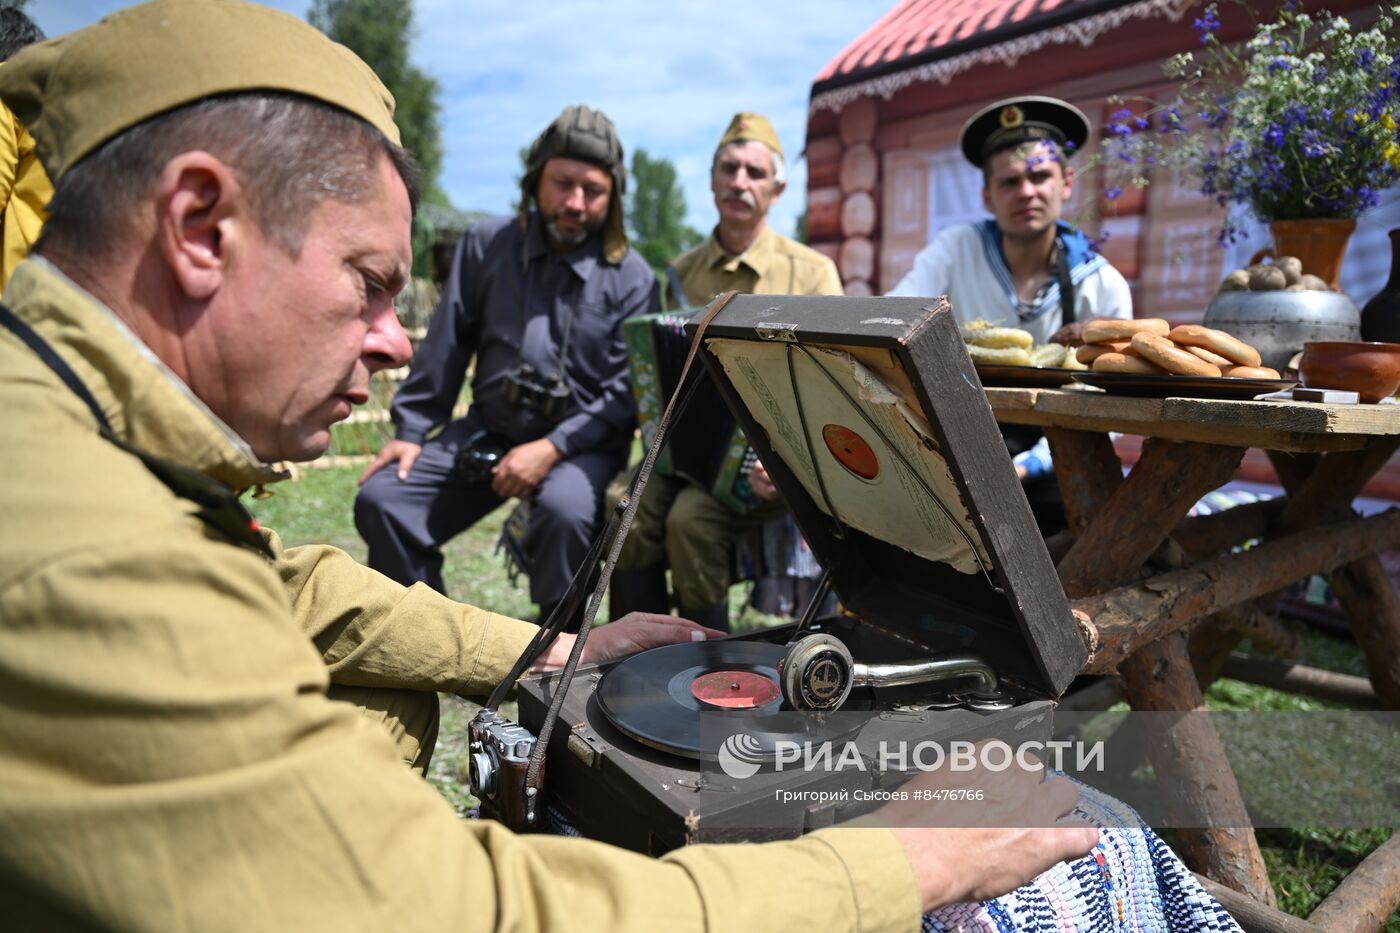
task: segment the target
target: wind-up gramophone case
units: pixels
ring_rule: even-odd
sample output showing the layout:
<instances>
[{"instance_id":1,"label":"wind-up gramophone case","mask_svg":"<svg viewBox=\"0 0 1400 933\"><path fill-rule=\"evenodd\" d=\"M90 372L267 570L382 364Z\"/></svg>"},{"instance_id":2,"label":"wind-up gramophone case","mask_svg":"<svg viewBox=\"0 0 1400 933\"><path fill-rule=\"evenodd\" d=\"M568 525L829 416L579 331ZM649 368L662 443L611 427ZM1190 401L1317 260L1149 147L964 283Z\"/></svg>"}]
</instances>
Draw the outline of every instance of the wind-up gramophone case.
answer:
<instances>
[{"instance_id":1,"label":"wind-up gramophone case","mask_svg":"<svg viewBox=\"0 0 1400 933\"><path fill-rule=\"evenodd\" d=\"M1041 696L1058 696L1082 669L1087 653L949 306L944 299L811 297L733 295L705 330L702 358L795 516L802 533L831 576L842 605L863 619L939 646L968 650L987 658L1003 678Z\"/></svg>"},{"instance_id":2,"label":"wind-up gramophone case","mask_svg":"<svg viewBox=\"0 0 1400 933\"><path fill-rule=\"evenodd\" d=\"M701 357L830 577L845 614L811 622L808 632L838 639L862 668L890 672L926 659L976 657L995 672L1000 702L982 703L965 691L895 676L891 685L856 687L843 709L863 710L873 738L907 740L1049 739L1052 702L1084 666L1085 648L946 300L736 295L725 298L704 333ZM700 723L742 724L782 707L783 698L754 700L753 709L714 709L707 694L711 672L746 689L781 681L793 625L724 640L656 649L610 665L580 669L569 689L547 754L546 801L586 835L654 854L691 842L789 837L845 817L858 808L775 800L778 790L876 790L894 785L901 776L873 768L856 774L761 772L738 779L716 769L717 747ZM521 680L520 723L537 732L554 697L558 675Z\"/></svg>"}]
</instances>

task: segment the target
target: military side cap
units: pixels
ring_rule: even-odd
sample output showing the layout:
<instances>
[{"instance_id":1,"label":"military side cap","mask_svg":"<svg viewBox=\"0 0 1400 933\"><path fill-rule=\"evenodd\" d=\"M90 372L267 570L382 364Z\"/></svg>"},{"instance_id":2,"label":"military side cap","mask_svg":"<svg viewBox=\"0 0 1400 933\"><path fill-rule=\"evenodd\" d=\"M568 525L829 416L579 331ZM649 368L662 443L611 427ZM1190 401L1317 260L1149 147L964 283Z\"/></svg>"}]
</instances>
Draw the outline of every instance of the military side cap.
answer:
<instances>
[{"instance_id":1,"label":"military side cap","mask_svg":"<svg viewBox=\"0 0 1400 933\"><path fill-rule=\"evenodd\" d=\"M26 48L0 68L0 96L36 138L39 158L54 181L79 161L124 130L160 114L200 100L230 93L268 91L301 95L338 107L366 121L396 144L401 140L393 119L394 99L372 70L352 52L292 15L241 0L159 0L113 13L87 28Z\"/></svg>"},{"instance_id":2,"label":"military side cap","mask_svg":"<svg viewBox=\"0 0 1400 933\"><path fill-rule=\"evenodd\" d=\"M965 123L961 134L960 145L965 158L979 169L993 153L1025 143L1050 142L1071 152L1080 150L1089 137L1090 125L1086 116L1074 106L1055 98L1032 96L1002 100L983 108Z\"/></svg>"},{"instance_id":3,"label":"military side cap","mask_svg":"<svg viewBox=\"0 0 1400 933\"><path fill-rule=\"evenodd\" d=\"M768 118L752 112L740 112L734 116L717 146L717 150L733 142L756 141L766 145L780 156L785 158L777 134Z\"/></svg>"}]
</instances>

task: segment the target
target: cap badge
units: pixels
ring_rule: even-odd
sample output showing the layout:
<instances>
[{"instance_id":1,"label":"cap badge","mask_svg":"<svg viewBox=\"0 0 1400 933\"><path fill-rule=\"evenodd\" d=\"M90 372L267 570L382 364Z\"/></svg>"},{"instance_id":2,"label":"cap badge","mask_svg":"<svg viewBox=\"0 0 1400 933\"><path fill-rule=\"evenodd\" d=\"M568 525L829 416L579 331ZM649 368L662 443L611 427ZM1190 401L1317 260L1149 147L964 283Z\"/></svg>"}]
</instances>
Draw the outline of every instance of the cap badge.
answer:
<instances>
[{"instance_id":1,"label":"cap badge","mask_svg":"<svg viewBox=\"0 0 1400 933\"><path fill-rule=\"evenodd\" d=\"M1001 126L1008 129L1018 127L1023 123L1025 118L1024 113L1021 108L1015 105L1008 105L1001 110L999 118Z\"/></svg>"}]
</instances>

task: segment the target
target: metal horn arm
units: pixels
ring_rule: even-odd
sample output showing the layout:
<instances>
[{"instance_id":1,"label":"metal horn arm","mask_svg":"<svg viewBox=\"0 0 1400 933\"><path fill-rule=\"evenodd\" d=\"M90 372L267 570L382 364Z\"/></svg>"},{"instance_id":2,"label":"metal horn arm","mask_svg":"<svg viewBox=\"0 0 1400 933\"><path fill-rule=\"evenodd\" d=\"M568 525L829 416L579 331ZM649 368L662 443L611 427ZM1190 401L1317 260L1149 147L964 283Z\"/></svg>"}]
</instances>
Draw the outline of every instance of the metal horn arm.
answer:
<instances>
[{"instance_id":1,"label":"metal horn arm","mask_svg":"<svg viewBox=\"0 0 1400 933\"><path fill-rule=\"evenodd\" d=\"M909 661L873 664L856 662L852 668L854 686L883 687L903 686L964 677L974 678L978 681L975 694L995 695L999 693L999 679L994 670L982 659L973 655L954 655L935 658L914 659Z\"/></svg>"}]
</instances>

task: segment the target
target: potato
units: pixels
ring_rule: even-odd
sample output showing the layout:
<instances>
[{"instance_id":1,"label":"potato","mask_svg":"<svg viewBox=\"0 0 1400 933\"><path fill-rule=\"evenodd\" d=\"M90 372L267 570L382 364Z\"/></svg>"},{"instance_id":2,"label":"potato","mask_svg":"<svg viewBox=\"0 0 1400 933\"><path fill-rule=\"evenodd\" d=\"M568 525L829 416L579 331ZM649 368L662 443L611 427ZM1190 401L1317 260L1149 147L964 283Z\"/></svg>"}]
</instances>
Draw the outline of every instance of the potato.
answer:
<instances>
[{"instance_id":1,"label":"potato","mask_svg":"<svg viewBox=\"0 0 1400 933\"><path fill-rule=\"evenodd\" d=\"M1301 276L1299 284L1306 290L1330 291L1331 289L1327 282L1314 274L1306 273Z\"/></svg>"},{"instance_id":2,"label":"potato","mask_svg":"<svg viewBox=\"0 0 1400 933\"><path fill-rule=\"evenodd\" d=\"M1219 288L1219 292L1238 291L1245 291L1249 290L1249 273L1243 269L1231 271L1222 282Z\"/></svg>"},{"instance_id":3,"label":"potato","mask_svg":"<svg viewBox=\"0 0 1400 933\"><path fill-rule=\"evenodd\" d=\"M1280 268L1270 265L1259 264L1251 267L1248 271L1249 291L1271 291L1283 289L1287 284L1286 276Z\"/></svg>"},{"instance_id":4,"label":"potato","mask_svg":"<svg viewBox=\"0 0 1400 933\"><path fill-rule=\"evenodd\" d=\"M1275 262L1275 266L1283 271L1287 285L1293 285L1298 283L1303 273L1301 260L1296 257L1287 256L1278 258Z\"/></svg>"}]
</instances>

